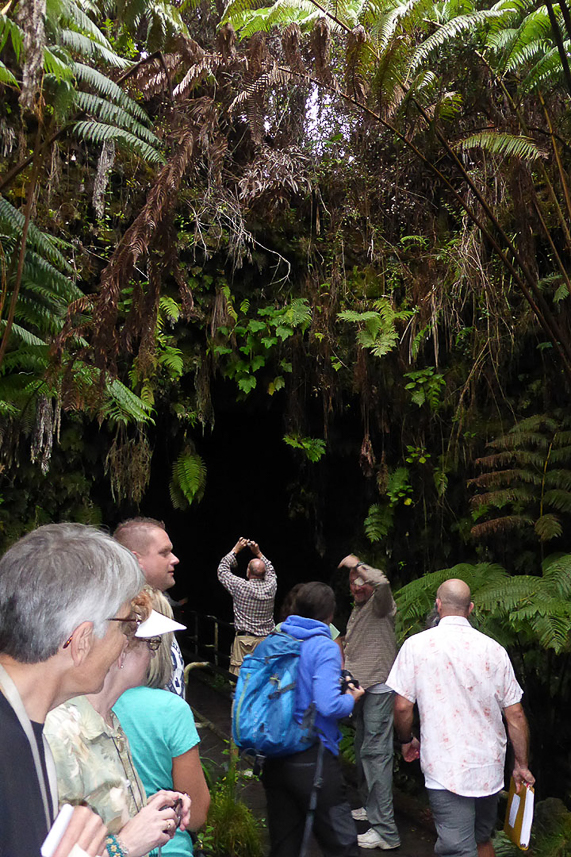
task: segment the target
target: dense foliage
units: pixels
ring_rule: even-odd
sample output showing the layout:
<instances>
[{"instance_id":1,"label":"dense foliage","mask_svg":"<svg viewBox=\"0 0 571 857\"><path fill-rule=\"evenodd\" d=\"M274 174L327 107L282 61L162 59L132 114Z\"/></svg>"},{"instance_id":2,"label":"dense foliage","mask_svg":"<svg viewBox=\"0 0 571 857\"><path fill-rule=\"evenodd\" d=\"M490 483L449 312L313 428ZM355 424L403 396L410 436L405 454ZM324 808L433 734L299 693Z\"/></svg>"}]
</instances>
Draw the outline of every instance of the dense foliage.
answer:
<instances>
[{"instance_id":1,"label":"dense foliage","mask_svg":"<svg viewBox=\"0 0 571 857\"><path fill-rule=\"evenodd\" d=\"M203 440L222 410L236 423L270 412L279 416L281 454L289 457L290 480L275 490L287 494L290 520L303 522L321 556L335 535L329 509L341 505L348 539L373 560L385 559L397 586L462 561L487 572L481 586L488 594L502 565L495 633L520 654L533 705L547 692L567 703L568 593L550 591L554 556L571 552L571 438L566 410L571 388L570 263L571 255L569 6L534 0L392 0L335 2L230 0L225 9L211 3L126 0L11 0L0 12L0 161L0 332L1 540L6 544L28 527L50 519L105 520L110 506L101 500L108 488L118 509L133 510L147 502L149 479L168 484L173 509L185 509L207 495L211 465ZM345 506L330 474L347 460L356 464ZM552 730L559 735L561 707L553 710Z\"/></svg>"}]
</instances>

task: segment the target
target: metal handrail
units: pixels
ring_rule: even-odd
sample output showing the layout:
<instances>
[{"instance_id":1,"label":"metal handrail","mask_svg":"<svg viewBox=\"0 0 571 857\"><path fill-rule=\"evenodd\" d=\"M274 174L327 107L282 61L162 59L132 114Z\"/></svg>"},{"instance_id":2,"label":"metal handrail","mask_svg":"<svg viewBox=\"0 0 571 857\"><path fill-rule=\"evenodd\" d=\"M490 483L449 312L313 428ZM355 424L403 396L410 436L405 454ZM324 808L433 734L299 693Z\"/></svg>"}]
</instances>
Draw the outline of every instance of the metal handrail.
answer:
<instances>
[{"instance_id":1,"label":"metal handrail","mask_svg":"<svg viewBox=\"0 0 571 857\"><path fill-rule=\"evenodd\" d=\"M184 620L187 625L187 633L180 636L179 641L186 660L205 666L210 666L213 670L236 680L228 671L231 645L235 630L234 623L223 620L212 614L204 614L197 611L185 609L184 614Z\"/></svg>"}]
</instances>

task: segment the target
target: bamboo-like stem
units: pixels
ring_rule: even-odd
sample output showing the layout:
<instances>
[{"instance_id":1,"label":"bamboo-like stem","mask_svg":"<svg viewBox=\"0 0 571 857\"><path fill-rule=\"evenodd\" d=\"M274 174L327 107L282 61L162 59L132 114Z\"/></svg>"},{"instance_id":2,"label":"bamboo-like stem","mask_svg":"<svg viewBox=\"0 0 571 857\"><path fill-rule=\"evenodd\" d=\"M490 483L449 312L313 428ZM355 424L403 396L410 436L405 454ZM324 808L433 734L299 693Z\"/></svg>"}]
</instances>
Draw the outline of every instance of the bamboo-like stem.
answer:
<instances>
[{"instance_id":1,"label":"bamboo-like stem","mask_svg":"<svg viewBox=\"0 0 571 857\"><path fill-rule=\"evenodd\" d=\"M566 83L570 96L571 94L571 72L567 55L559 25L551 0L545 0L545 4L551 24L553 36L555 41L561 62Z\"/></svg>"}]
</instances>

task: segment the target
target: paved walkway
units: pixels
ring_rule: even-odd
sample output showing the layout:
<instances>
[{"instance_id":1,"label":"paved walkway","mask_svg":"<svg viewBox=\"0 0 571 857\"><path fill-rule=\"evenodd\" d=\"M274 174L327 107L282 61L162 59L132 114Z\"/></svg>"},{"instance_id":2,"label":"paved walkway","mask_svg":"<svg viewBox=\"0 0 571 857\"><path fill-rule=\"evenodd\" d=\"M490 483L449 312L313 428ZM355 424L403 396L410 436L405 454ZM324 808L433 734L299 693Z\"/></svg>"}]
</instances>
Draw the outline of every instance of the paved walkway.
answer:
<instances>
[{"instance_id":1,"label":"paved walkway","mask_svg":"<svg viewBox=\"0 0 571 857\"><path fill-rule=\"evenodd\" d=\"M195 673L191 673L186 697L194 710L201 739L200 755L213 769L215 778L227 767L228 740L230 735L230 698L228 692L219 692L201 680ZM395 814L402 842L401 847L393 852L397 857L434 857L433 847L435 836L431 829L428 816L417 801L395 792ZM250 781L246 775L240 797L260 819L265 817L265 799L262 784L256 779ZM355 770L347 768L348 798L353 807L359 806L359 802L355 786L351 780ZM321 851L313 841L308 857L321 857ZM365 832L368 826L366 822L357 822L358 833ZM370 853L375 857L380 857L381 852L376 849L371 851L361 850L363 855ZM266 839L266 854L269 849Z\"/></svg>"}]
</instances>

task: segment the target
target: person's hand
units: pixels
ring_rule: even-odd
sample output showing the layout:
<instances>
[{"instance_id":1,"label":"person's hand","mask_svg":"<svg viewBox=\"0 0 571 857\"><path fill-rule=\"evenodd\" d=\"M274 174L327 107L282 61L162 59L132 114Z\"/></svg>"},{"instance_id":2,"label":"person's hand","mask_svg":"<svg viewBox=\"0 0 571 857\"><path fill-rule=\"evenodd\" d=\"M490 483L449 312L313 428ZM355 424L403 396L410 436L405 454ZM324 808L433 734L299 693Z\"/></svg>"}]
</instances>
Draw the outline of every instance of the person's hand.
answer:
<instances>
[{"instance_id":1,"label":"person's hand","mask_svg":"<svg viewBox=\"0 0 571 857\"><path fill-rule=\"evenodd\" d=\"M401 745L401 748L404 760L407 762L412 762L420 757L420 744L419 740L414 736L412 740L409 744Z\"/></svg>"},{"instance_id":2,"label":"person's hand","mask_svg":"<svg viewBox=\"0 0 571 857\"><path fill-rule=\"evenodd\" d=\"M72 849L76 844L82 848L85 853L92 857L105 852L105 842L108 832L101 818L88 807L84 806L76 806L68 826L55 852L53 857L67 857Z\"/></svg>"},{"instance_id":3,"label":"person's hand","mask_svg":"<svg viewBox=\"0 0 571 857\"><path fill-rule=\"evenodd\" d=\"M340 562L338 566L339 568L344 567L348 568L350 570L354 568L360 561L358 557L354 554L350 554L343 558Z\"/></svg>"},{"instance_id":4,"label":"person's hand","mask_svg":"<svg viewBox=\"0 0 571 857\"><path fill-rule=\"evenodd\" d=\"M260 558L262 557L262 554L258 544L254 541L250 539L247 543L251 551L254 555L255 557Z\"/></svg>"},{"instance_id":5,"label":"person's hand","mask_svg":"<svg viewBox=\"0 0 571 857\"><path fill-rule=\"evenodd\" d=\"M520 792L522 786L532 786L535 782L535 778L528 768L521 766L516 762L513 771L513 777L516 788L516 793Z\"/></svg>"},{"instance_id":6,"label":"person's hand","mask_svg":"<svg viewBox=\"0 0 571 857\"><path fill-rule=\"evenodd\" d=\"M182 799L182 805L179 813L180 821L179 828L183 831L189 826L191 813L191 799L188 794L184 793L178 792L178 796Z\"/></svg>"},{"instance_id":7,"label":"person's hand","mask_svg":"<svg viewBox=\"0 0 571 857\"><path fill-rule=\"evenodd\" d=\"M241 550L249 545L249 540L245 539L246 538L241 537L233 548L231 552L237 555Z\"/></svg>"},{"instance_id":8,"label":"person's hand","mask_svg":"<svg viewBox=\"0 0 571 857\"><path fill-rule=\"evenodd\" d=\"M346 692L350 694L353 698L355 702L362 696L364 695L365 691L362 687L356 687L351 681L347 686L347 690Z\"/></svg>"},{"instance_id":9,"label":"person's hand","mask_svg":"<svg viewBox=\"0 0 571 857\"><path fill-rule=\"evenodd\" d=\"M156 848L165 845L174 835L179 823L179 817L173 806L177 799L182 796L177 792L161 790L150 798L147 805L134 816L121 830L118 835L127 848L130 857L143 857ZM189 806L186 802L185 817L189 814Z\"/></svg>"}]
</instances>

